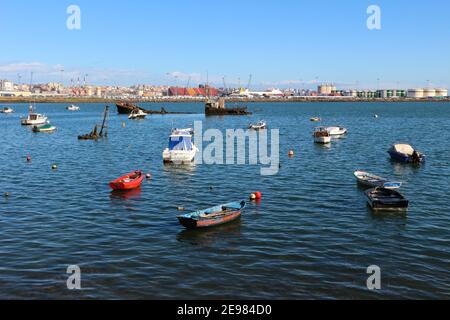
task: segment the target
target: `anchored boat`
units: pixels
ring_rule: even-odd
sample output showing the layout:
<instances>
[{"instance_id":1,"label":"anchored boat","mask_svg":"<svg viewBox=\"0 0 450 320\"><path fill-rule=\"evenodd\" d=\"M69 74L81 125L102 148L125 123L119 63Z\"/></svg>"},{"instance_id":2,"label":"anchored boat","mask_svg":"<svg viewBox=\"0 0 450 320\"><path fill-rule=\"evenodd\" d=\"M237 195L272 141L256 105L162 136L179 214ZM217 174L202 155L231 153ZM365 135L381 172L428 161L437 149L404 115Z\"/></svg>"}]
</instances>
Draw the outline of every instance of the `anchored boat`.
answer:
<instances>
[{"instance_id":1,"label":"anchored boat","mask_svg":"<svg viewBox=\"0 0 450 320\"><path fill-rule=\"evenodd\" d=\"M9 114L14 113L14 110L12 108L8 107L4 107L1 111L0 109L0 113Z\"/></svg>"},{"instance_id":2,"label":"anchored boat","mask_svg":"<svg viewBox=\"0 0 450 320\"><path fill-rule=\"evenodd\" d=\"M401 182L393 182L383 178L367 172L358 170L354 174L359 184L366 187L372 188L379 187L383 187L387 189L397 189L401 188L402 184Z\"/></svg>"},{"instance_id":3,"label":"anchored boat","mask_svg":"<svg viewBox=\"0 0 450 320\"><path fill-rule=\"evenodd\" d=\"M37 126L33 126L32 131L37 133L41 132L42 133L48 133L56 131L56 127L50 124L44 124L46 125Z\"/></svg>"},{"instance_id":4,"label":"anchored boat","mask_svg":"<svg viewBox=\"0 0 450 320\"><path fill-rule=\"evenodd\" d=\"M80 109L80 107L78 106L76 106L72 104L73 105L68 106L66 109L66 110L71 111L79 111Z\"/></svg>"},{"instance_id":5,"label":"anchored boat","mask_svg":"<svg viewBox=\"0 0 450 320\"><path fill-rule=\"evenodd\" d=\"M377 188L366 191L366 195L368 199L368 203L372 209L376 211L380 210L395 211L406 211L409 205L409 201L402 195L398 192L394 190L387 189L382 187Z\"/></svg>"},{"instance_id":6,"label":"anchored boat","mask_svg":"<svg viewBox=\"0 0 450 320\"><path fill-rule=\"evenodd\" d=\"M140 171L136 171L134 172L119 178L109 183L109 186L114 190L128 190L135 189L140 187L144 178L144 174Z\"/></svg>"},{"instance_id":7,"label":"anchored boat","mask_svg":"<svg viewBox=\"0 0 450 320\"><path fill-rule=\"evenodd\" d=\"M267 125L265 121L262 120L260 121L256 124L250 124L249 129L259 131L259 130L263 130L267 129Z\"/></svg>"},{"instance_id":8,"label":"anchored boat","mask_svg":"<svg viewBox=\"0 0 450 320\"><path fill-rule=\"evenodd\" d=\"M134 120L145 119L147 115L145 112L140 109L136 109L132 111L128 117L130 120Z\"/></svg>"},{"instance_id":9,"label":"anchored boat","mask_svg":"<svg viewBox=\"0 0 450 320\"><path fill-rule=\"evenodd\" d=\"M347 129L343 127L327 127L326 130L329 131L330 135L333 137L339 137L344 135L347 134Z\"/></svg>"},{"instance_id":10,"label":"anchored boat","mask_svg":"<svg viewBox=\"0 0 450 320\"><path fill-rule=\"evenodd\" d=\"M47 123L48 119L45 115L40 114L36 113L30 113L27 118L22 118L21 120L21 124L24 125L42 125Z\"/></svg>"},{"instance_id":11,"label":"anchored boat","mask_svg":"<svg viewBox=\"0 0 450 320\"><path fill-rule=\"evenodd\" d=\"M317 143L323 144L327 144L331 143L331 136L327 128L323 127L318 127L314 129L313 137L314 135L314 141Z\"/></svg>"},{"instance_id":12,"label":"anchored boat","mask_svg":"<svg viewBox=\"0 0 450 320\"><path fill-rule=\"evenodd\" d=\"M240 218L242 210L245 208L247 202L243 201L239 202L225 204L183 215L177 216L180 224L189 229L204 228L216 226L231 222L239 218Z\"/></svg>"},{"instance_id":13,"label":"anchored boat","mask_svg":"<svg viewBox=\"0 0 450 320\"><path fill-rule=\"evenodd\" d=\"M193 162L195 158L196 153L198 152L198 148L192 143L192 138L194 131L191 127L187 129L173 129L169 139L169 147L163 151L163 159L164 163L184 164Z\"/></svg>"},{"instance_id":14,"label":"anchored boat","mask_svg":"<svg viewBox=\"0 0 450 320\"><path fill-rule=\"evenodd\" d=\"M394 144L388 151L389 154L393 160L402 162L407 163L421 163L425 161L425 155L422 153L414 149L411 145L407 144Z\"/></svg>"}]
</instances>

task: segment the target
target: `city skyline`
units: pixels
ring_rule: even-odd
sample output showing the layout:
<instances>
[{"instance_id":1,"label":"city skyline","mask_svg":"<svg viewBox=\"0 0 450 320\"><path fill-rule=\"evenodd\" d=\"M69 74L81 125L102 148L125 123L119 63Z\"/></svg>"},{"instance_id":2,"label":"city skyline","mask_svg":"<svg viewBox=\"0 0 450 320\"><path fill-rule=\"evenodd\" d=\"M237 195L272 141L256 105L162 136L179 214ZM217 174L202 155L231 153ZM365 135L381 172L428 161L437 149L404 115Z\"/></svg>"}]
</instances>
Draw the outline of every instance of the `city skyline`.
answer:
<instances>
[{"instance_id":1,"label":"city skyline","mask_svg":"<svg viewBox=\"0 0 450 320\"><path fill-rule=\"evenodd\" d=\"M322 82L334 83L341 88L351 88L446 87L450 87L450 45L447 40L450 34L446 14L450 6L446 0L412 4L402 0L392 4L388 1L348 1L344 3L299 1L285 1L281 4L273 1L248 1L244 3L231 1L224 5L202 1L194 4L174 1L162 4L131 1L125 6L99 1L92 3L84 0L74 2L62 1L57 4L50 1L31 3L20 1L3 5L0 23L3 33L3 49L0 57L0 78L29 84L31 71L37 83L62 82L68 86L72 80L87 78L87 82L98 85L129 85L142 84L192 86L208 82L221 87L224 76L228 85L246 87L251 73L253 88L282 87L311 88ZM81 30L69 30L66 25L67 9L72 4L79 6L81 13ZM368 30L366 23L368 18L367 9L373 3L381 8L381 30Z\"/></svg>"}]
</instances>

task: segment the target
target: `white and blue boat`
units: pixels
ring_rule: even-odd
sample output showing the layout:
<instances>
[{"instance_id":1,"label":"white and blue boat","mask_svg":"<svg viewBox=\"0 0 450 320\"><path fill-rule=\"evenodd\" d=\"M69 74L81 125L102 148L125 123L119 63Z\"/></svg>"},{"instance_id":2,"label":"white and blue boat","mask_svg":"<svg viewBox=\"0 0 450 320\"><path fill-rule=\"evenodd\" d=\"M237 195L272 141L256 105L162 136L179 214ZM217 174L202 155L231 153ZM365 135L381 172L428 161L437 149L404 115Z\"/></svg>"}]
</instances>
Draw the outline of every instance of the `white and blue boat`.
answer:
<instances>
[{"instance_id":1,"label":"white and blue boat","mask_svg":"<svg viewBox=\"0 0 450 320\"><path fill-rule=\"evenodd\" d=\"M186 129L173 129L169 139L169 147L163 151L163 159L164 163L183 164L188 164L193 162L195 158L196 154L199 150L194 144L192 140L194 130L190 128Z\"/></svg>"},{"instance_id":2,"label":"white and blue boat","mask_svg":"<svg viewBox=\"0 0 450 320\"><path fill-rule=\"evenodd\" d=\"M421 163L425 161L425 155L422 153L414 149L411 145L407 144L394 144L388 151L389 154L392 160L393 160L406 163Z\"/></svg>"},{"instance_id":3,"label":"white and blue boat","mask_svg":"<svg viewBox=\"0 0 450 320\"><path fill-rule=\"evenodd\" d=\"M354 176L356 177L358 183L363 186L366 187L370 188L383 187L383 188L392 190L401 188L402 184L401 182L394 182L367 172L358 170L354 172Z\"/></svg>"}]
</instances>

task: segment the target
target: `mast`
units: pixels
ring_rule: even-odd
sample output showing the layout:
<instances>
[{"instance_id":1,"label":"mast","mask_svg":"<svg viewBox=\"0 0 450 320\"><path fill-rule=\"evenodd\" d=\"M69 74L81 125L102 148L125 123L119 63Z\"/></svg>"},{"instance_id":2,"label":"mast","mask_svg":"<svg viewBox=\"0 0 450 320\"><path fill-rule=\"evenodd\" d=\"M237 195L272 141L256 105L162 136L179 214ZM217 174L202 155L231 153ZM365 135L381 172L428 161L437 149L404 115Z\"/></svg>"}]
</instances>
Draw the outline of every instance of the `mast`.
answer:
<instances>
[{"instance_id":1,"label":"mast","mask_svg":"<svg viewBox=\"0 0 450 320\"><path fill-rule=\"evenodd\" d=\"M104 128L105 129L105 135L104 135L106 138L108 134L107 129L106 123L109 111L109 106L106 106L104 112L104 116L101 128L100 134L99 134L101 138L103 135Z\"/></svg>"}]
</instances>

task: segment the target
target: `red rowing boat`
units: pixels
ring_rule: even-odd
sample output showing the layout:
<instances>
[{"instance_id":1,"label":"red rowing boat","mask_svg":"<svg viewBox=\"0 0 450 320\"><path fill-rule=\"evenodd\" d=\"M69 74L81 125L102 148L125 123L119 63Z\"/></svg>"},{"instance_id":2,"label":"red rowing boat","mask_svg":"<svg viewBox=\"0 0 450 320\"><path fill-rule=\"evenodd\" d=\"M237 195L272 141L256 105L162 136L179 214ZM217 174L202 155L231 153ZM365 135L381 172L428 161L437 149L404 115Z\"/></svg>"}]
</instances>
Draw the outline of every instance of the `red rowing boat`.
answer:
<instances>
[{"instance_id":1,"label":"red rowing boat","mask_svg":"<svg viewBox=\"0 0 450 320\"><path fill-rule=\"evenodd\" d=\"M110 187L114 190L126 190L135 189L140 187L144 178L144 174L140 171L136 171L134 172L119 178L109 183Z\"/></svg>"}]
</instances>

